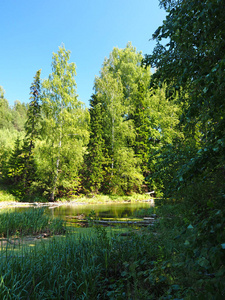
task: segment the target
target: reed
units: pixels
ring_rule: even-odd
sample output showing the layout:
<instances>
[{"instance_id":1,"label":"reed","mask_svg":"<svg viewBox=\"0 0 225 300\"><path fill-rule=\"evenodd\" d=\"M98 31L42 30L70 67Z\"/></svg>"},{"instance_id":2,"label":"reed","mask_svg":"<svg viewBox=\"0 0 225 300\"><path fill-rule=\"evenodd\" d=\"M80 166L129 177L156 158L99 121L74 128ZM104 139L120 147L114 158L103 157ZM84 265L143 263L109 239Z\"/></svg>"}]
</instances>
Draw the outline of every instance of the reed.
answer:
<instances>
[{"instance_id":1,"label":"reed","mask_svg":"<svg viewBox=\"0 0 225 300\"><path fill-rule=\"evenodd\" d=\"M179 210L178 206L168 205L157 209L158 221L155 225L148 228L137 230L131 229L125 236L120 230L108 229L93 224L93 228L87 228L79 233L77 228L67 230L64 236L55 236L47 241L42 240L33 247L27 247L22 243L19 251L15 251L13 245L1 246L0 257L0 299L111 299L209 299L213 299L212 294L216 293L215 299L224 299L224 244L217 247L211 246L212 238L208 241L205 236L216 220L218 224L222 224L224 217L221 211L214 212L205 222L201 221L191 226L183 216L183 209ZM213 228L219 233L224 236L223 227ZM203 252L199 251L203 245ZM209 249L209 253L204 251Z\"/></svg>"},{"instance_id":2,"label":"reed","mask_svg":"<svg viewBox=\"0 0 225 300\"><path fill-rule=\"evenodd\" d=\"M138 256L143 254L144 248L140 238L133 236L128 240L123 238L120 234L116 234L111 230L106 230L101 227L95 227L90 234L67 234L63 237L54 237L47 243L43 241L34 247L26 247L22 245L20 252L15 252L11 246L0 252L0 294L2 299L121 299L122 295L127 295L131 299L137 299L138 295L145 293L141 278L136 273L138 269ZM151 257L146 256L146 261Z\"/></svg>"},{"instance_id":3,"label":"reed","mask_svg":"<svg viewBox=\"0 0 225 300\"><path fill-rule=\"evenodd\" d=\"M8 212L0 214L0 236L5 237L13 236L36 235L41 233L46 232L50 234L59 234L64 232L65 228L64 221L56 218L52 218L44 213L44 208L32 208L24 212Z\"/></svg>"}]
</instances>

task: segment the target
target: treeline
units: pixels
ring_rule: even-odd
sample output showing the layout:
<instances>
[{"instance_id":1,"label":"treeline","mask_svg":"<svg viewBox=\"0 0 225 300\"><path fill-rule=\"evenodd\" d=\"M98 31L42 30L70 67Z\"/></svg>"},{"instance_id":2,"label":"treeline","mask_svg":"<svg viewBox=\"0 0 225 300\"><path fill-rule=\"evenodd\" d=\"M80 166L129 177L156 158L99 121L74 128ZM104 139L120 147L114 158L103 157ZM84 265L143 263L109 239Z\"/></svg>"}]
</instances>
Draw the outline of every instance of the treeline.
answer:
<instances>
[{"instance_id":1,"label":"treeline","mask_svg":"<svg viewBox=\"0 0 225 300\"><path fill-rule=\"evenodd\" d=\"M1 158L0 162L1 178L13 193L20 197L35 195L44 196L53 201L55 197L69 196L79 193L129 194L133 192L141 192L153 189L160 191L161 184L160 180L152 180L156 162L150 156L167 144L181 137L182 133L178 125L181 110L175 99L167 100L165 92L165 86L154 91L148 88L151 78L150 67L142 67L143 57L129 42L124 49L114 48L109 57L104 62L99 76L95 78L94 87L94 93L90 100L89 110L78 100L75 78L76 72L74 63L69 63L70 51L66 51L64 46L59 47L59 51L53 54L52 71L48 79L41 80L41 70L37 71L30 89L30 105L16 103L14 109L10 108L3 92L1 94L1 111L4 116L1 126L1 134L5 139L1 146ZM20 127L7 116L19 110L20 106L24 108Z\"/></svg>"},{"instance_id":2,"label":"treeline","mask_svg":"<svg viewBox=\"0 0 225 300\"><path fill-rule=\"evenodd\" d=\"M4 116L1 120L1 147L0 166L1 178L10 188L12 192L18 195L38 195L45 196L52 200L56 197L73 195L79 193L127 194L152 190L158 195L163 192L164 197L185 198L187 194L192 196L191 201L196 202L195 193L199 192L200 203L215 203L215 197L223 199L224 195L225 112L224 95L224 46L225 40L224 19L218 4L208 1L206 6L196 0L191 4L184 2L159 1L169 11L166 19L153 35L157 45L152 54L144 57L129 42L124 49L114 48L108 57L104 61L99 75L94 80L94 92L90 100L89 110L79 100L76 91L75 64L69 62L71 52L60 46L58 52L53 54L52 72L47 79L41 80L41 70L37 72L31 85L30 104L26 106L17 103L13 109L9 108L1 88L0 111ZM7 118L20 110L20 106L27 110L25 126L18 120ZM156 72L151 74L150 67L156 68Z\"/></svg>"}]
</instances>

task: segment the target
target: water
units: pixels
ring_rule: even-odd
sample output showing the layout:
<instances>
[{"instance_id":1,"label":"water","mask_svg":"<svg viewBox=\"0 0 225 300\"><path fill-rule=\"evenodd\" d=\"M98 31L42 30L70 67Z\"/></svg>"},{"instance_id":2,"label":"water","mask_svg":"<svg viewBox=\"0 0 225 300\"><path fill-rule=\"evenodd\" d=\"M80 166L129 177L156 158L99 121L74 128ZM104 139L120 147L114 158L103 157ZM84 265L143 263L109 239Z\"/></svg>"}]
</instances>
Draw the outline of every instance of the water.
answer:
<instances>
[{"instance_id":1,"label":"water","mask_svg":"<svg viewBox=\"0 0 225 300\"><path fill-rule=\"evenodd\" d=\"M75 216L83 214L83 215L87 216L92 212L90 211L94 211L96 215L100 218L128 218L134 216L134 213L138 210L145 208L149 208L153 205L150 203L119 203L114 204L107 204L85 205L77 205L79 206L71 205L64 205L50 209L47 209L47 213L53 215L51 216L62 218L64 219L69 216Z\"/></svg>"},{"instance_id":2,"label":"water","mask_svg":"<svg viewBox=\"0 0 225 300\"><path fill-rule=\"evenodd\" d=\"M57 206L53 208L45 207L45 212L50 215L63 219L67 217L75 216L83 214L83 215L88 216L93 210L98 218L129 218L134 216L135 212L141 209L146 209L151 207L153 205L150 203L144 203L138 202L136 203L114 203L106 204L84 205L65 205ZM23 212L31 208L29 207L13 207L9 208L0 210L0 214L6 212Z\"/></svg>"}]
</instances>

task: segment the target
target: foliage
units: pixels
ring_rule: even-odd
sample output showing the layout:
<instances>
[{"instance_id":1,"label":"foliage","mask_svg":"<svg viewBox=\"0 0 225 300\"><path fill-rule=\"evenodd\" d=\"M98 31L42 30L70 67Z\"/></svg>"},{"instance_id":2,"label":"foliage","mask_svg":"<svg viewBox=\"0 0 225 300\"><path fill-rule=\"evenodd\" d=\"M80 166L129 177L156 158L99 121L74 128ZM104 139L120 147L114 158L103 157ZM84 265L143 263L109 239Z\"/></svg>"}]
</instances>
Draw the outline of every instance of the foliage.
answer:
<instances>
[{"instance_id":1,"label":"foliage","mask_svg":"<svg viewBox=\"0 0 225 300\"><path fill-rule=\"evenodd\" d=\"M79 181L78 172L82 165L83 157L85 150L85 146L88 141L88 111L84 109L82 104L77 98L76 89L76 85L74 77L76 73L74 63L69 63L70 51L66 51L65 46L60 46L58 53L53 53L52 72L43 83L43 96L41 100L43 121L42 119L42 143L39 144L39 159L38 157L39 174L44 186L48 188L50 200L53 201L60 188L62 192L75 192L79 186Z\"/></svg>"},{"instance_id":2,"label":"foliage","mask_svg":"<svg viewBox=\"0 0 225 300\"><path fill-rule=\"evenodd\" d=\"M24 212L13 212L1 213L0 224L0 236L9 238L8 237L16 235L20 236L31 235L36 235L41 233L56 234L64 233L65 230L63 221L59 219L53 219L49 216L44 213L44 208L33 208L35 209L30 209Z\"/></svg>"},{"instance_id":3,"label":"foliage","mask_svg":"<svg viewBox=\"0 0 225 300\"><path fill-rule=\"evenodd\" d=\"M12 115L12 120L13 126L16 130L20 132L20 131L24 131L25 121L26 123L27 106L26 107L25 103L22 103L18 100L17 99L14 103L14 105L11 111Z\"/></svg>"},{"instance_id":4,"label":"foliage","mask_svg":"<svg viewBox=\"0 0 225 300\"><path fill-rule=\"evenodd\" d=\"M92 192L97 193L101 187L103 183L105 174L104 166L106 165L107 161L107 155L105 146L105 142L103 138L103 126L104 126L103 122L104 108L102 104L96 95L92 95L90 102L90 106L89 110L90 116L90 126L89 124L90 136L89 143L87 147L87 152L85 158L84 165L85 163L86 170L83 174L83 183L86 188Z\"/></svg>"},{"instance_id":5,"label":"foliage","mask_svg":"<svg viewBox=\"0 0 225 300\"><path fill-rule=\"evenodd\" d=\"M20 197L24 194L24 190L23 181L25 174L25 163L26 159L25 154L23 150L23 146L20 139L18 137L15 142L15 145L13 150L11 154L6 167L5 168L4 177L4 181L11 185L11 192L15 195Z\"/></svg>"},{"instance_id":6,"label":"foliage","mask_svg":"<svg viewBox=\"0 0 225 300\"><path fill-rule=\"evenodd\" d=\"M101 118L102 125L102 137L105 149L104 154L104 176L105 180L101 186L101 191L118 194L131 192L140 190L142 184L143 178L139 164L139 160L136 156L132 147L135 136L135 130L133 121L128 116L133 109L132 99L137 91L137 81L141 79L146 83L149 78L149 70L145 70L141 67L142 55L129 43L125 49L114 48L110 54L108 59L105 59L99 76L95 80L95 96L104 113Z\"/></svg>"},{"instance_id":7,"label":"foliage","mask_svg":"<svg viewBox=\"0 0 225 300\"><path fill-rule=\"evenodd\" d=\"M41 94L41 87L40 78L41 70L38 70L35 75L33 83L31 84L30 91L30 101L29 106L27 112L27 120L25 124L26 138L29 143L29 155L31 155L32 149L33 148L35 147L34 142L35 144L35 139L40 138L40 134L41 112L40 100Z\"/></svg>"},{"instance_id":8,"label":"foliage","mask_svg":"<svg viewBox=\"0 0 225 300\"><path fill-rule=\"evenodd\" d=\"M157 40L157 44L152 55L146 56L146 62L157 69L155 73L152 77L152 85L157 87L166 81L167 86L167 95L170 99L178 90L178 101L182 104L183 110L181 119L181 123L184 127L184 132L187 138L197 133L197 143L199 143L199 151L194 150L195 154L192 158L191 163L186 163L186 166L180 165L180 170L185 169L188 178L195 173L213 172L217 167L224 167L224 115L225 111L224 100L224 78L222 74L224 73L224 40L225 34L224 25L225 21L222 11L225 5L220 1L210 1L200 2L196 0L191 2L185 1L161 1L161 4L168 9L168 14L162 26L157 29L153 35L153 39ZM162 43L166 39L166 44Z\"/></svg>"},{"instance_id":9,"label":"foliage","mask_svg":"<svg viewBox=\"0 0 225 300\"><path fill-rule=\"evenodd\" d=\"M75 294L77 299L178 299L222 299L225 291L224 280L225 273L224 260L224 213L220 210L209 211L207 220L200 215L198 219L192 215L182 203L175 203L169 201L161 205L158 201L155 210L159 219L155 226L140 230L135 234L132 230L126 235L117 234L98 226L94 227L95 235L91 228L91 235L69 234L62 238L53 238L47 243L40 244L28 249L22 248L23 257L9 249L1 252L0 269L2 276L0 288L2 296L8 291L12 298L14 292L21 300L28 297L37 299L72 298ZM94 219L92 214L89 219Z\"/></svg>"},{"instance_id":10,"label":"foliage","mask_svg":"<svg viewBox=\"0 0 225 300\"><path fill-rule=\"evenodd\" d=\"M16 197L9 192L8 187L7 185L2 185L4 184L0 183L0 202L15 202L17 200Z\"/></svg>"},{"instance_id":11,"label":"foliage","mask_svg":"<svg viewBox=\"0 0 225 300\"><path fill-rule=\"evenodd\" d=\"M24 126L26 119L26 111L27 109L25 104L21 104L19 101L15 101L14 106L11 108L8 103L7 99L5 99L4 94L4 90L0 85L0 178L5 177L7 173L7 167L11 153L15 145L16 139L24 139Z\"/></svg>"}]
</instances>

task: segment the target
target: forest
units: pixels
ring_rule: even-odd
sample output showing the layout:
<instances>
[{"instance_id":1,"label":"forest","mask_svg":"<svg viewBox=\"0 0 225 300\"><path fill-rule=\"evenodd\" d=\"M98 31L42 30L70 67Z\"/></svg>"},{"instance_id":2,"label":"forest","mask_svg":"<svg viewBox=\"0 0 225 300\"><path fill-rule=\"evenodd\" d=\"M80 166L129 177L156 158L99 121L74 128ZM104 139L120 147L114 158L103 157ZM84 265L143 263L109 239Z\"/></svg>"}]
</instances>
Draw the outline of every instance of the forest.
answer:
<instances>
[{"instance_id":1,"label":"forest","mask_svg":"<svg viewBox=\"0 0 225 300\"><path fill-rule=\"evenodd\" d=\"M0 171L1 189L6 190L20 200L26 199L32 202L68 199L82 195L88 196L102 194L123 196L154 191L154 196L161 199L156 203L167 217L162 223L161 236L152 237L158 247L152 258L152 267L146 259L142 264L137 258L139 275L134 276L130 269L124 273L124 281L134 285L143 281L154 287L154 291L149 288L149 294L142 298L136 294L127 298L122 296L108 297L103 299L224 299L225 295L225 208L225 71L225 5L223 0L191 1L161 0L160 4L167 12L166 18L153 34L151 38L157 42L153 53L145 55L137 51L130 41L123 50L115 47L103 63L99 75L95 77L89 108L80 102L77 94L75 77L76 73L75 63L70 62L70 52L62 44L52 58L52 72L47 79L41 80L41 70L37 70L30 87L30 103L26 104L16 101L12 108L4 95L4 87L0 87ZM147 255L147 238L140 240L136 237L136 253ZM116 290L120 289L116 282L112 281ZM170 225L170 237L166 230ZM142 292L147 288L143 282ZM134 248L129 243L130 251Z\"/></svg>"},{"instance_id":2,"label":"forest","mask_svg":"<svg viewBox=\"0 0 225 300\"><path fill-rule=\"evenodd\" d=\"M58 52L53 54L52 71L48 79L41 80L41 70L38 70L30 87L30 103L26 105L17 101L13 108L9 107L8 102L4 97L4 91L1 87L1 167L1 179L11 192L18 197L33 199L43 197L51 201L57 198L76 196L81 193L86 194L107 194L124 195L145 192L153 189L159 195L163 186L162 180L155 176L157 167L156 162L162 160L156 158L163 147L184 137L178 121L183 111L175 96L172 100L166 97L166 85L154 90L149 88L151 77L150 66L143 67L143 55L129 43L124 49L114 48L107 59L103 63L100 75L95 77L94 88L95 92L90 99L90 108L88 109L79 101L76 92L75 71L75 64L69 62L70 52L66 50L64 46L60 46Z\"/></svg>"}]
</instances>

